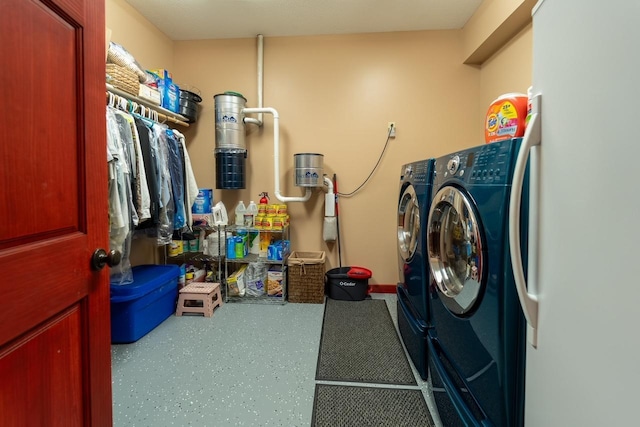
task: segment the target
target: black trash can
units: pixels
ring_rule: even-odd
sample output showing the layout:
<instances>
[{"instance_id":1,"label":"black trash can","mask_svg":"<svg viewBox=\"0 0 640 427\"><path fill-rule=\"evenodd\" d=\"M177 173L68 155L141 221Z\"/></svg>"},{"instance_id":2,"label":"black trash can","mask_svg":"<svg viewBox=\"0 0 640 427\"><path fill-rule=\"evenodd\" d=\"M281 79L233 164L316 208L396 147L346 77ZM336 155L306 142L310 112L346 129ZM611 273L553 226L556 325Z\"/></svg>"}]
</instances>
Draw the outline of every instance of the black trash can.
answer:
<instances>
[{"instance_id":1,"label":"black trash can","mask_svg":"<svg viewBox=\"0 0 640 427\"><path fill-rule=\"evenodd\" d=\"M362 267L357 267L349 266L332 269L326 272L327 295L331 298L337 300L360 301L365 299L368 294L368 280L372 274L370 270Z\"/></svg>"}]
</instances>

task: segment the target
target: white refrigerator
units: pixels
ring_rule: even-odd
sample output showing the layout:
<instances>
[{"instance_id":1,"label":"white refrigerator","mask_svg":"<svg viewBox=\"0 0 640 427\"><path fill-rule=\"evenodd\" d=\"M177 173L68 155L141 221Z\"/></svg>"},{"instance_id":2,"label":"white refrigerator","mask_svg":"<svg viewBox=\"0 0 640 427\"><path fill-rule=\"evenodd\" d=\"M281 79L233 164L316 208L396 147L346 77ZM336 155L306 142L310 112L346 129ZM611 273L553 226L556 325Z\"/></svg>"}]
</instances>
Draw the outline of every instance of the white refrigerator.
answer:
<instances>
[{"instance_id":1,"label":"white refrigerator","mask_svg":"<svg viewBox=\"0 0 640 427\"><path fill-rule=\"evenodd\" d=\"M541 95L533 103L535 124L528 129L522 147L532 146L531 179L535 196L531 203L530 218L529 265L526 286L520 297L530 323L526 356L525 427L620 426L640 425L640 0L540 0L533 11L533 94Z\"/></svg>"}]
</instances>

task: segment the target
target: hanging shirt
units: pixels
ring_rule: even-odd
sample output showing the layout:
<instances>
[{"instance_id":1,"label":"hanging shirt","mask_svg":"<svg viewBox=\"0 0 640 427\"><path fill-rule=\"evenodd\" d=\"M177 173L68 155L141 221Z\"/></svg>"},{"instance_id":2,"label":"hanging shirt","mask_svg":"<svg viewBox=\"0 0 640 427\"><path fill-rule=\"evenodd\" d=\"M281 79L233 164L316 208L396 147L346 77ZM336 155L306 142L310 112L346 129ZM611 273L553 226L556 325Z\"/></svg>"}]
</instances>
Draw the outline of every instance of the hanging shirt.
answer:
<instances>
[{"instance_id":1,"label":"hanging shirt","mask_svg":"<svg viewBox=\"0 0 640 427\"><path fill-rule=\"evenodd\" d=\"M136 216L134 223L136 226L138 222L137 213L142 202L141 197L141 191L139 185L139 181L138 164L136 156L136 151L133 142L133 138L130 127L124 115L129 115L121 111L112 110L117 123L120 143L124 152L127 165L129 172L129 177L131 188L132 202Z\"/></svg>"},{"instance_id":2,"label":"hanging shirt","mask_svg":"<svg viewBox=\"0 0 640 427\"><path fill-rule=\"evenodd\" d=\"M186 225L185 214L184 183L184 169L182 157L182 151L179 144L178 138L172 130L168 129L166 132L166 137L168 152L168 164L170 172L173 200L175 211L173 225L176 230L182 229Z\"/></svg>"},{"instance_id":3,"label":"hanging shirt","mask_svg":"<svg viewBox=\"0 0 640 427\"><path fill-rule=\"evenodd\" d=\"M158 170L158 160L157 145L152 144L152 136L151 132L142 119L135 117L134 120L139 139L145 169L145 173L149 195L149 199L150 221L140 225L144 228L157 225L159 222L160 198L160 180Z\"/></svg>"},{"instance_id":4,"label":"hanging shirt","mask_svg":"<svg viewBox=\"0 0 640 427\"><path fill-rule=\"evenodd\" d=\"M128 264L128 257L132 230L137 219L137 215L133 207L131 192L130 168L125 145L122 140L115 110L108 106L106 111L107 125L107 136L109 181L108 185L109 197L109 226L110 248L119 251L126 261L119 269L112 269L111 273L112 277L121 273L121 268Z\"/></svg>"},{"instance_id":5,"label":"hanging shirt","mask_svg":"<svg viewBox=\"0 0 640 427\"><path fill-rule=\"evenodd\" d=\"M156 228L157 234L158 244L166 244L170 243L173 237L174 226L173 226L175 209L173 201L169 163L169 157L166 132L168 126L158 123L154 123L151 128L152 142L157 147L159 171L160 201L159 223Z\"/></svg>"},{"instance_id":6,"label":"hanging shirt","mask_svg":"<svg viewBox=\"0 0 640 427\"><path fill-rule=\"evenodd\" d=\"M197 197L199 190L193 171L188 152L186 148L186 141L184 135L178 131L174 129L173 132L178 138L183 155L184 165L185 204L186 218L187 225L191 227L193 222L192 217L192 207Z\"/></svg>"},{"instance_id":7,"label":"hanging shirt","mask_svg":"<svg viewBox=\"0 0 640 427\"><path fill-rule=\"evenodd\" d=\"M131 146L132 154L132 159L134 159L135 188L134 195L134 203L139 218L139 222L143 222L151 218L150 211L150 198L143 155L142 154L138 132L134 119L130 114L117 110L120 125L122 120L124 127L128 127L128 131L121 131L126 137Z\"/></svg>"},{"instance_id":8,"label":"hanging shirt","mask_svg":"<svg viewBox=\"0 0 640 427\"><path fill-rule=\"evenodd\" d=\"M106 113L107 123L107 154L109 177L108 187L109 195L109 227L110 249L119 251L122 256L121 262L110 269L110 279L113 284L127 284L133 281L129 259L133 229L138 220L137 214L133 206L132 195L132 162L131 153L127 148L127 142L118 121L118 111L111 107L107 107Z\"/></svg>"}]
</instances>

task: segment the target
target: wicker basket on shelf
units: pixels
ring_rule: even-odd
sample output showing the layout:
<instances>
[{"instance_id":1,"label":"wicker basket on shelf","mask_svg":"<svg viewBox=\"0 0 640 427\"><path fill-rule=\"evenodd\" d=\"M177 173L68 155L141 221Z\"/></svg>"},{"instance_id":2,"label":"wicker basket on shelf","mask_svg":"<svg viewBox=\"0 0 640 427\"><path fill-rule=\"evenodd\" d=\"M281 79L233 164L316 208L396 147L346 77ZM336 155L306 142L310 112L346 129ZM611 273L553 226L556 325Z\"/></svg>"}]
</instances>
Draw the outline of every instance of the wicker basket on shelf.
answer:
<instances>
[{"instance_id":1,"label":"wicker basket on shelf","mask_svg":"<svg viewBox=\"0 0 640 427\"><path fill-rule=\"evenodd\" d=\"M133 72L124 67L114 64L106 64L106 68L107 82L116 88L124 91L132 95L137 96L139 93L139 80L137 75Z\"/></svg>"},{"instance_id":2,"label":"wicker basket on shelf","mask_svg":"<svg viewBox=\"0 0 640 427\"><path fill-rule=\"evenodd\" d=\"M293 251L287 261L288 269L287 291L289 302L296 303L323 303L325 291L325 252L303 252Z\"/></svg>"}]
</instances>

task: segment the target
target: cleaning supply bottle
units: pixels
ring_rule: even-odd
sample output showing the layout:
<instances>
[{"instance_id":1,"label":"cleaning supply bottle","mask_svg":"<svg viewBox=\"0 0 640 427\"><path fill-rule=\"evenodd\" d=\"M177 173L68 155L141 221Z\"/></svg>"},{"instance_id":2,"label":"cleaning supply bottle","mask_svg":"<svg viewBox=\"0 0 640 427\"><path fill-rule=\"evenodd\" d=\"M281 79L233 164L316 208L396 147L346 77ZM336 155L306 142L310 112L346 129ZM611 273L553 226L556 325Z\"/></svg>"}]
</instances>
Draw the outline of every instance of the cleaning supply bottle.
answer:
<instances>
[{"instance_id":1,"label":"cleaning supply bottle","mask_svg":"<svg viewBox=\"0 0 640 427\"><path fill-rule=\"evenodd\" d=\"M260 251L260 236L259 238L260 232L257 230L252 230L248 232L248 237L249 253L252 254L259 255Z\"/></svg>"},{"instance_id":2,"label":"cleaning supply bottle","mask_svg":"<svg viewBox=\"0 0 640 427\"><path fill-rule=\"evenodd\" d=\"M268 231L261 231L259 234L259 257L266 258L268 254L268 248L271 244L271 233Z\"/></svg>"},{"instance_id":3,"label":"cleaning supply bottle","mask_svg":"<svg viewBox=\"0 0 640 427\"><path fill-rule=\"evenodd\" d=\"M258 208L254 201L251 201L246 209L244 216L244 225L247 227L253 228L255 225L255 219L258 214Z\"/></svg>"},{"instance_id":4,"label":"cleaning supply bottle","mask_svg":"<svg viewBox=\"0 0 640 427\"><path fill-rule=\"evenodd\" d=\"M525 128L525 121L527 114L527 95L519 93L507 93L499 97L490 105L486 115L485 126L485 142L489 143L523 136Z\"/></svg>"},{"instance_id":5,"label":"cleaning supply bottle","mask_svg":"<svg viewBox=\"0 0 640 427\"><path fill-rule=\"evenodd\" d=\"M246 207L241 199L236 207L235 212L235 225L238 226L244 226L244 216L246 211Z\"/></svg>"}]
</instances>

